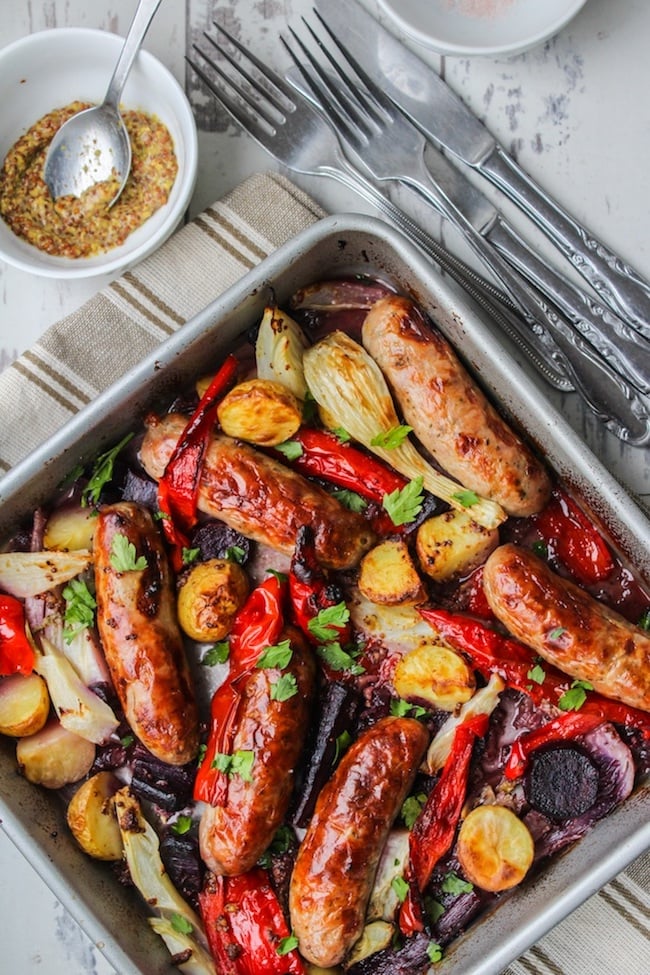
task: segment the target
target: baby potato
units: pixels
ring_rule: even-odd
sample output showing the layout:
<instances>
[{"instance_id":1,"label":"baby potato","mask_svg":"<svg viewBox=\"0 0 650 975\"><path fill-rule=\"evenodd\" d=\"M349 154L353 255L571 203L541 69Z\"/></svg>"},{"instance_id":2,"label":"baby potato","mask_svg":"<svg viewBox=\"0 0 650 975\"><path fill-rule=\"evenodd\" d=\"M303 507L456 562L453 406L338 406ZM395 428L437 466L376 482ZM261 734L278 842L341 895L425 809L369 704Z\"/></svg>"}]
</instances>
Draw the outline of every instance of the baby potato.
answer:
<instances>
[{"instance_id":1,"label":"baby potato","mask_svg":"<svg viewBox=\"0 0 650 975\"><path fill-rule=\"evenodd\" d=\"M397 694L405 700L415 699L425 701L434 706L446 711L454 711L457 706L466 702L473 696L475 689L474 673L461 656L449 647L430 643L423 643L403 656L396 665L393 681Z\"/></svg>"},{"instance_id":2,"label":"baby potato","mask_svg":"<svg viewBox=\"0 0 650 975\"><path fill-rule=\"evenodd\" d=\"M484 562L499 543L498 529L487 529L473 520L469 512L457 510L451 510L427 519L419 528L416 535L416 551L422 571L437 582L444 582L462 573L467 573Z\"/></svg>"},{"instance_id":3,"label":"baby potato","mask_svg":"<svg viewBox=\"0 0 650 975\"><path fill-rule=\"evenodd\" d=\"M515 886L523 880L534 859L534 842L526 825L507 807L496 805L482 805L474 808L462 823L457 844L457 856L464 873L468 880L482 889L493 892L503 891Z\"/></svg>"},{"instance_id":4,"label":"baby potato","mask_svg":"<svg viewBox=\"0 0 650 975\"><path fill-rule=\"evenodd\" d=\"M52 550L74 551L79 550L92 550L96 521L95 512L89 507L69 505L57 509L51 514L46 523L43 543L45 549Z\"/></svg>"},{"instance_id":5,"label":"baby potato","mask_svg":"<svg viewBox=\"0 0 650 975\"><path fill-rule=\"evenodd\" d=\"M217 416L223 432L229 436L263 446L273 446L279 444L292 437L300 427L302 420L302 403L289 389L277 381L255 378L238 384L224 396L217 408Z\"/></svg>"},{"instance_id":6,"label":"baby potato","mask_svg":"<svg viewBox=\"0 0 650 975\"><path fill-rule=\"evenodd\" d=\"M201 642L222 641L229 633L234 617L246 600L249 590L248 578L241 566L231 560L214 558L194 565L183 579L179 588L177 599L178 618L181 628L191 639Z\"/></svg>"},{"instance_id":7,"label":"baby potato","mask_svg":"<svg viewBox=\"0 0 650 975\"><path fill-rule=\"evenodd\" d=\"M426 596L422 582L417 572L407 546L403 540L395 540L389 539L378 544L365 555L360 564L358 587L363 596L375 603L386 605L423 602Z\"/></svg>"},{"instance_id":8,"label":"baby potato","mask_svg":"<svg viewBox=\"0 0 650 975\"><path fill-rule=\"evenodd\" d=\"M50 708L50 700L46 682L39 674L33 672L27 675L17 673L0 679L0 734L18 738L34 734L42 729L48 719Z\"/></svg>"},{"instance_id":9,"label":"baby potato","mask_svg":"<svg viewBox=\"0 0 650 975\"><path fill-rule=\"evenodd\" d=\"M65 729L57 719L50 719L41 730L30 736L21 738L17 743L16 754L19 770L30 782L51 789L59 789L66 785L80 781L90 770L95 758L96 748L94 744L74 733Z\"/></svg>"},{"instance_id":10,"label":"baby potato","mask_svg":"<svg viewBox=\"0 0 650 975\"><path fill-rule=\"evenodd\" d=\"M123 843L112 798L122 785L110 771L101 771L84 782L72 797L67 810L67 823L75 839L86 853L96 859L107 861L118 861L122 859L123 851Z\"/></svg>"}]
</instances>

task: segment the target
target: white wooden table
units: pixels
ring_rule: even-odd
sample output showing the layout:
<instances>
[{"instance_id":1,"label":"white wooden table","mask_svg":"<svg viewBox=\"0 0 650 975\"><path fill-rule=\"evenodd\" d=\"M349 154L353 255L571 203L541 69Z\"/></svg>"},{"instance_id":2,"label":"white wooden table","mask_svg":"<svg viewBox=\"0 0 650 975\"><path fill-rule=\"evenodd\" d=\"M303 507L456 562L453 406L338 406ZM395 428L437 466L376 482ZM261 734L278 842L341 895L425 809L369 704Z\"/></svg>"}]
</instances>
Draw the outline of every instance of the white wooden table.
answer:
<instances>
[{"instance_id":1,"label":"white wooden table","mask_svg":"<svg viewBox=\"0 0 650 975\"><path fill-rule=\"evenodd\" d=\"M425 54L538 181L625 258L650 278L650 233L648 229L648 157L650 153L650 125L647 104L650 76L647 42L650 35L650 4L645 0L590 0L572 23L554 41L512 60L439 59ZM194 215L254 171L275 168L270 158L224 119L185 68L185 48L217 15L275 67L285 65L277 32L311 10L310 0L265 3L258 0L164 0L144 44L185 84L195 107L200 139L200 174L190 213ZM0 915L4 921L0 971L32 975L111 973L111 968L0 831ZM0 262L0 369L30 345L47 326L82 303L107 281L57 282L30 276ZM110 4L80 0L2 0L0 47L35 30L64 26L97 27L124 34L135 9L135 0L111 0ZM548 389L548 394L608 468L635 494L650 501L650 451L626 448L586 414L575 395L562 396ZM323 180L294 179L328 210L368 210L359 201Z\"/></svg>"}]
</instances>

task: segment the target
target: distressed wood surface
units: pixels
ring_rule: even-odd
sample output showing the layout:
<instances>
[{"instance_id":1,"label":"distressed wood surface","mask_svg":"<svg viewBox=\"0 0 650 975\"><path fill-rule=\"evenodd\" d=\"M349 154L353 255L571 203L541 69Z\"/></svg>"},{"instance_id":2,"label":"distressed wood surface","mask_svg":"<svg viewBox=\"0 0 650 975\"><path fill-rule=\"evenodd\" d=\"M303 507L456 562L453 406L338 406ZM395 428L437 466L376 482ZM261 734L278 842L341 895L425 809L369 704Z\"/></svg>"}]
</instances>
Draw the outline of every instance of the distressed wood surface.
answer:
<instances>
[{"instance_id":1,"label":"distressed wood surface","mask_svg":"<svg viewBox=\"0 0 650 975\"><path fill-rule=\"evenodd\" d=\"M646 101L650 74L647 39L650 35L650 4L645 0L590 0L571 24L554 39L524 55L510 59L440 59L419 49L541 184L614 249L650 278L650 236L648 232L647 161L650 139ZM253 172L278 167L224 117L183 62L186 49L217 17L277 69L287 64L277 33L311 9L311 0L163 0L144 45L159 57L186 87L199 125L200 172L189 215L194 215ZM5 933L0 971L28 974L111 975L112 969L0 831L0 909ZM99 287L97 282L58 282L32 277L0 262L0 369L31 344L47 326L83 303ZM2 0L0 47L30 32L59 26L90 26L124 34L134 11L135 0L29 0ZM610 470L636 495L650 500L650 451L626 448L585 412L576 396L558 394L542 387ZM368 207L325 180L291 177L327 209L368 211ZM615 971L618 959L603 967L603 956L595 954L593 962L582 958L581 975ZM503 210L531 237L530 228L506 205ZM442 227L441 238L462 253L462 245ZM534 236L539 249L548 254L546 243ZM373 0L363 0L370 9L377 9ZM441 229L434 217L434 233Z\"/></svg>"}]
</instances>

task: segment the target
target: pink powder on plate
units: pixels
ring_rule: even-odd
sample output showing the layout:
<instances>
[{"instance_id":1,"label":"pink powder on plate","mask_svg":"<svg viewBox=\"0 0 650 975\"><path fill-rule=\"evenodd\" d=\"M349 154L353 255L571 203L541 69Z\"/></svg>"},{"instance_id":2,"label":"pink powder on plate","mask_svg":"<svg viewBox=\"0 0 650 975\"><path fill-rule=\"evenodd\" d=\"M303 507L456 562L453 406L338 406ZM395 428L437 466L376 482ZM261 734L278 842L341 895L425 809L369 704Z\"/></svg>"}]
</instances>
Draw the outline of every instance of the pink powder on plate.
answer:
<instances>
[{"instance_id":1,"label":"pink powder on plate","mask_svg":"<svg viewBox=\"0 0 650 975\"><path fill-rule=\"evenodd\" d=\"M446 0L446 4L450 10L455 10L463 15L473 17L492 18L501 14L514 3L514 0Z\"/></svg>"}]
</instances>

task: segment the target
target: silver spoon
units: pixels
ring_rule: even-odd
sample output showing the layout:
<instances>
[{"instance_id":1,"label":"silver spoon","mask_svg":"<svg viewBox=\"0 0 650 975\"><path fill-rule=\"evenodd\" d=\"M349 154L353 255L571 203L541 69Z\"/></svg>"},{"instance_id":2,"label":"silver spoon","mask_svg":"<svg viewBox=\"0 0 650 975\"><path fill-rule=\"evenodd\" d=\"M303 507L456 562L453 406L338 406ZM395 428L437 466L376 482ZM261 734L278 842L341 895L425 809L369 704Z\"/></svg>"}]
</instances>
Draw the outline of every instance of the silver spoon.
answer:
<instances>
[{"instance_id":1,"label":"silver spoon","mask_svg":"<svg viewBox=\"0 0 650 975\"><path fill-rule=\"evenodd\" d=\"M129 135L119 111L119 101L130 70L161 0L139 0L138 5L103 102L99 105L80 112L70 118L55 134L46 156L44 167L44 179L54 199L70 195L79 197L86 190L98 183L107 182L114 192L107 205L112 206L122 192L131 168L132 153Z\"/></svg>"}]
</instances>

